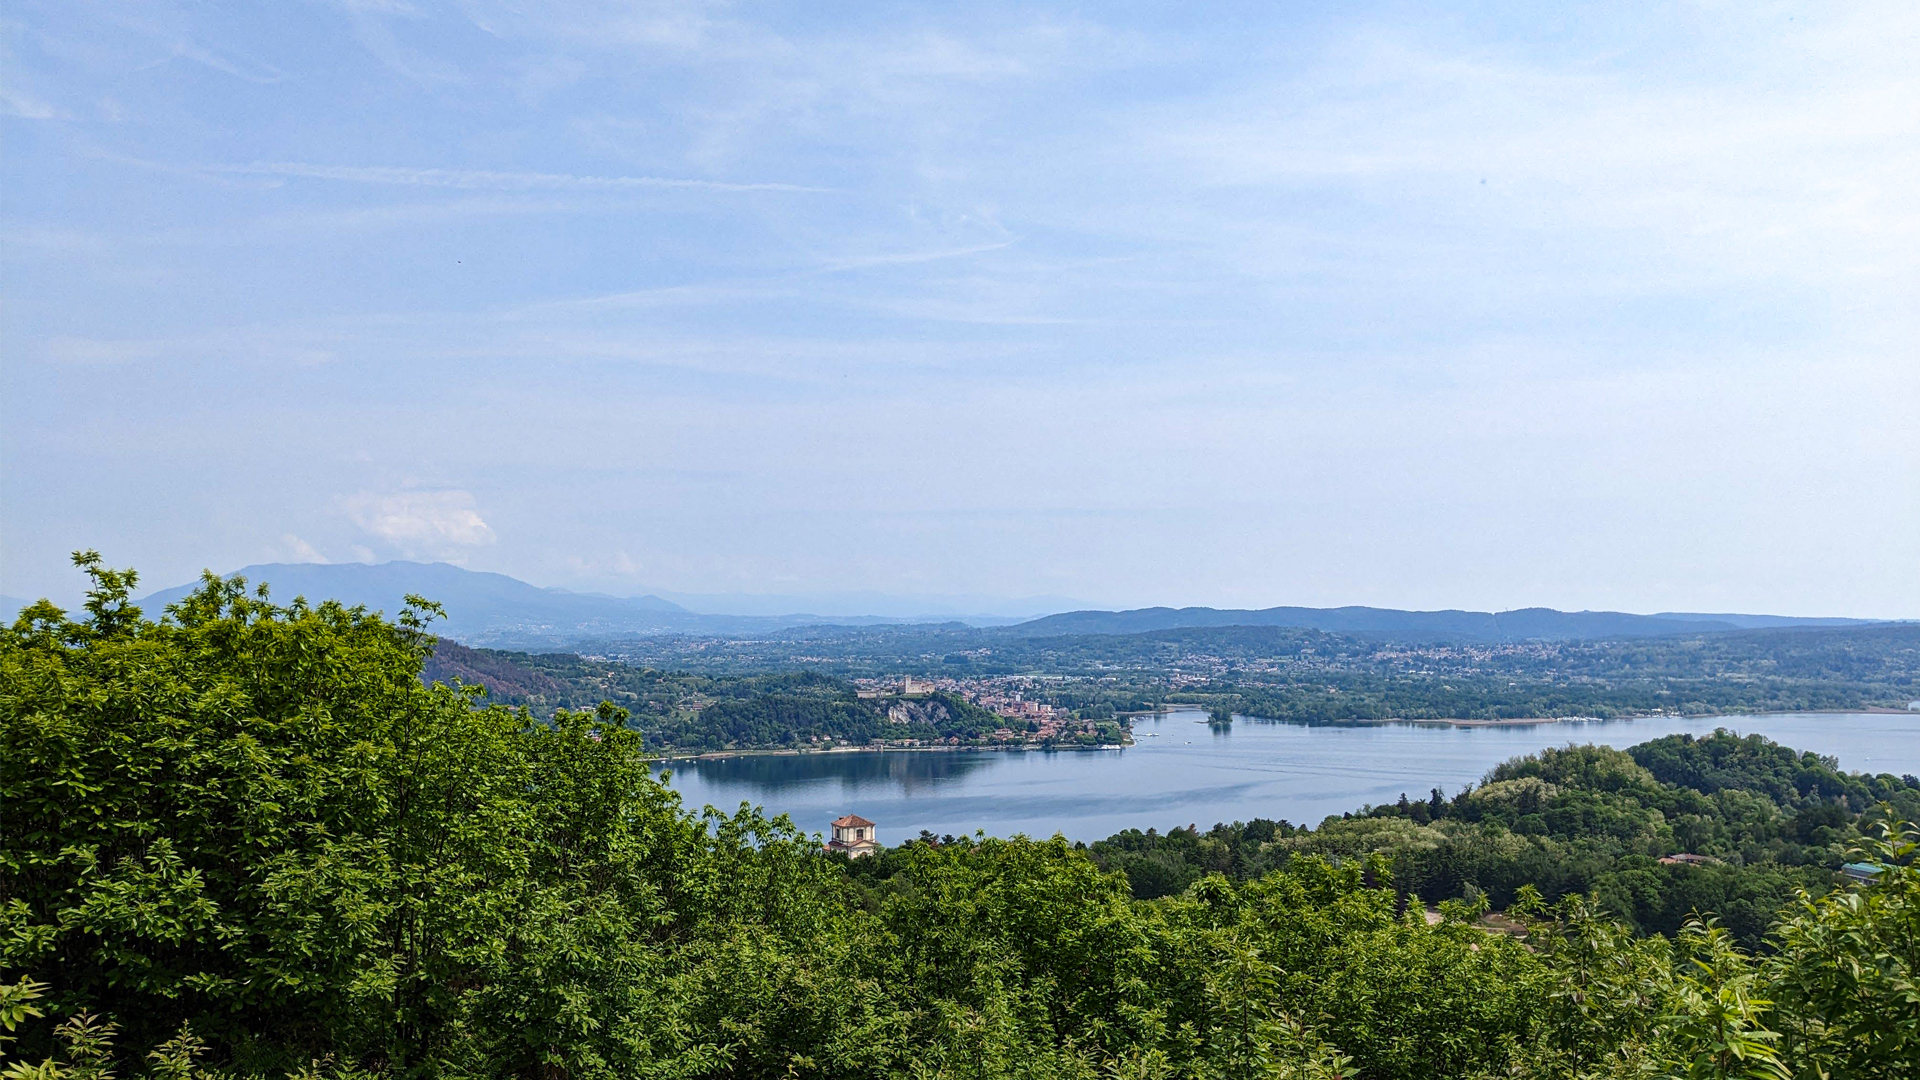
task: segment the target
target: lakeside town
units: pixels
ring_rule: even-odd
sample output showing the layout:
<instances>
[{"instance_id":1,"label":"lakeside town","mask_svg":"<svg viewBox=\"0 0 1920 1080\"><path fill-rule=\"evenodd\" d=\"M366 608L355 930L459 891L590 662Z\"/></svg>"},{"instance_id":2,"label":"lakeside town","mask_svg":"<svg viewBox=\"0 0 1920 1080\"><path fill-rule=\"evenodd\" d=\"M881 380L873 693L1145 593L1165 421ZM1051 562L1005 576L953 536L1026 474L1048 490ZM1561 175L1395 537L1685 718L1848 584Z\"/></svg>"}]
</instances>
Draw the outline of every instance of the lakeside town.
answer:
<instances>
[{"instance_id":1,"label":"lakeside town","mask_svg":"<svg viewBox=\"0 0 1920 1080\"><path fill-rule=\"evenodd\" d=\"M986 735L984 741L996 745L1126 745L1132 742L1124 717L1109 706L1076 709L1039 700L1034 696L1036 684L1064 679L1030 676L1008 676L964 679L950 678L920 678L910 675L893 678L855 678L856 697L885 707L886 717L891 724L909 724L924 718L921 703L945 709L932 699L938 694L953 697L1003 718L1008 723ZM957 735L930 742L923 739L882 739L875 742L891 746L964 745Z\"/></svg>"}]
</instances>

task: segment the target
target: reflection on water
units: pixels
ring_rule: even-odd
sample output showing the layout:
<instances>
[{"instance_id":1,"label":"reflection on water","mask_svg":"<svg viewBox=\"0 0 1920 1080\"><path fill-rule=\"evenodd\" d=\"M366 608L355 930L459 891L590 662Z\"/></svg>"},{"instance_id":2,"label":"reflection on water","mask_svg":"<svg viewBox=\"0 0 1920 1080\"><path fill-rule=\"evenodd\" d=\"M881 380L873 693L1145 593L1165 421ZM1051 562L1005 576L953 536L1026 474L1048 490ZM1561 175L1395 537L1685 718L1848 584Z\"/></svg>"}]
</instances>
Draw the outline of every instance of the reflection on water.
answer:
<instances>
[{"instance_id":1,"label":"reflection on water","mask_svg":"<svg viewBox=\"0 0 1920 1080\"><path fill-rule=\"evenodd\" d=\"M907 795L963 780L969 774L989 766L994 758L1003 757L1005 752L983 751L900 751L896 752L831 752L781 755L750 755L730 758L676 761L668 764L677 775L694 774L702 786L718 789L736 789L770 795L805 785L829 785L842 792L852 793L893 787Z\"/></svg>"},{"instance_id":2,"label":"reflection on water","mask_svg":"<svg viewBox=\"0 0 1920 1080\"><path fill-rule=\"evenodd\" d=\"M1836 756L1850 770L1920 775L1920 714L1791 714L1757 717L1596 721L1471 728L1408 724L1325 728L1241 720L1229 727L1210 727L1203 712L1181 710L1135 723L1136 745L1120 751L902 751L756 756L672 763L673 783L689 804L736 808L743 800L790 817L803 829L820 832L833 817L854 812L878 822L882 842L899 842L926 830L937 834L1050 835L1093 841L1129 827L1160 828L1265 817L1314 824L1326 816L1442 788L1450 794L1508 758L1571 742L1627 746L1676 732L1708 733L1718 726L1764 735L1795 748Z\"/></svg>"}]
</instances>

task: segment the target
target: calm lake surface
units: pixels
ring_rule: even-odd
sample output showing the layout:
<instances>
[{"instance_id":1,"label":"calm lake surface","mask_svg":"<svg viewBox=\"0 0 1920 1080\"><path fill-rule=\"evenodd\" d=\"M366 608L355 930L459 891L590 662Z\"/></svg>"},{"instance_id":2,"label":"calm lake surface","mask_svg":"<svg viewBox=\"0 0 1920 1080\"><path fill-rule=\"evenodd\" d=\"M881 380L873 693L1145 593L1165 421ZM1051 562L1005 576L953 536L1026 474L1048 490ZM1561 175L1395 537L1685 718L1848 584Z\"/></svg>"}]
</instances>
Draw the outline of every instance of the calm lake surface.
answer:
<instances>
[{"instance_id":1,"label":"calm lake surface","mask_svg":"<svg viewBox=\"0 0 1920 1080\"><path fill-rule=\"evenodd\" d=\"M1130 827L1164 829L1264 817L1314 825L1327 816L1443 788L1449 796L1502 761L1547 747L1587 742L1622 748L1675 732L1709 733L1717 727L1760 734L1792 747L1838 757L1844 770L1920 775L1920 714L1779 714L1766 716L1557 722L1525 726L1475 727L1404 724L1355 727L1316 727L1241 719L1228 730L1210 729L1203 711L1176 711L1135 720L1135 746L1103 751L900 751L773 755L671 763L672 783L691 807L709 804L730 810L745 802L788 816L808 832L823 832L832 818L852 812L876 821L881 842L896 844L928 830L937 834L1053 835L1091 842Z\"/></svg>"}]
</instances>

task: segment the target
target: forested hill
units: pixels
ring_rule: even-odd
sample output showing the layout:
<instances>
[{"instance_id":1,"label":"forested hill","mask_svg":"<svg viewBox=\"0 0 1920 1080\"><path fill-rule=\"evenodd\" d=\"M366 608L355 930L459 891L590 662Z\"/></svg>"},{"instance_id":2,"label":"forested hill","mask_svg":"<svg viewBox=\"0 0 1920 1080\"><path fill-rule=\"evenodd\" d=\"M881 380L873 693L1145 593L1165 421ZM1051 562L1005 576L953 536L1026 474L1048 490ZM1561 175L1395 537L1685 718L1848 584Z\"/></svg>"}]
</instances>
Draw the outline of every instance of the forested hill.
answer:
<instances>
[{"instance_id":1,"label":"forested hill","mask_svg":"<svg viewBox=\"0 0 1920 1080\"><path fill-rule=\"evenodd\" d=\"M1047 616L1007 628L1006 633L1034 637L1098 634L1126 634L1194 627L1275 626L1412 641L1494 642L1671 636L1767 626L1823 626L1864 624L1867 620L1794 618L1766 616L1646 615L1601 611L1564 612L1543 607L1497 612L1479 612L1458 610L1412 611L1366 607L1313 608L1279 607L1254 610L1158 607L1120 611L1078 611Z\"/></svg>"},{"instance_id":2,"label":"forested hill","mask_svg":"<svg viewBox=\"0 0 1920 1080\"><path fill-rule=\"evenodd\" d=\"M1255 879L1307 853L1347 859L1378 855L1390 862L1397 887L1428 903L1485 896L1494 909L1508 908L1528 885L1548 896L1590 895L1642 933L1674 933L1696 912L1712 912L1748 946L1759 947L1798 889L1823 894L1884 805L1900 818L1920 818L1920 777L1846 773L1817 755L1722 731L1707 737L1669 736L1624 751L1588 746L1552 749L1498 766L1482 783L1458 792L1411 792L1396 803L1362 809L1307 829L1284 821L1221 824L1206 832L1177 827L1165 833L1131 830L1090 846L1101 865L1127 873L1134 895L1147 898L1179 893L1212 872Z\"/></svg>"}]
</instances>

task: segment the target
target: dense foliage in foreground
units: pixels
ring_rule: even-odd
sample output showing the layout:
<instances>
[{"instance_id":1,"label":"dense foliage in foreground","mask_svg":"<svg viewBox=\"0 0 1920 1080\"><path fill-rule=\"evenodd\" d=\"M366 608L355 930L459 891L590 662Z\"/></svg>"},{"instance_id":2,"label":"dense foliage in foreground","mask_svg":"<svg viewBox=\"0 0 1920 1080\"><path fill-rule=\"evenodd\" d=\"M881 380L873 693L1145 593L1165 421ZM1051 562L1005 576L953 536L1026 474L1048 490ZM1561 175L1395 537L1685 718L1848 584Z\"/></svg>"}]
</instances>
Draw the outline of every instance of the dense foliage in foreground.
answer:
<instances>
[{"instance_id":1,"label":"dense foliage in foreground","mask_svg":"<svg viewBox=\"0 0 1920 1080\"><path fill-rule=\"evenodd\" d=\"M1576 895L1550 908L1531 888L1515 895L1525 942L1473 927L1476 907L1454 902L1436 927L1395 894L1388 861L1301 854L1256 880L1209 876L1157 902L1134 899L1126 881L1059 839L909 845L859 868L821 855L809 838L754 813L689 815L649 773L642 743L613 708L541 721L417 679L430 642L418 611L395 624L335 605L276 607L216 580L155 623L127 604L131 578L86 560L97 584L81 620L38 605L0 637L0 1013L11 1077L276 1075L592 1077L1274 1077L1909 1076L1920 1055L1920 882L1911 835L1893 831L1873 849L1879 880L1790 906L1758 959L1709 921L1666 937L1637 938Z\"/></svg>"}]
</instances>

